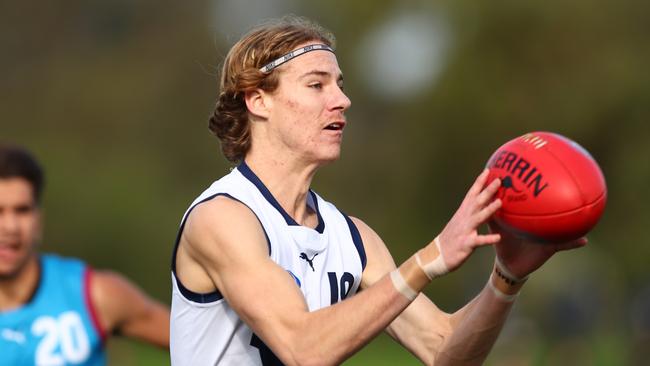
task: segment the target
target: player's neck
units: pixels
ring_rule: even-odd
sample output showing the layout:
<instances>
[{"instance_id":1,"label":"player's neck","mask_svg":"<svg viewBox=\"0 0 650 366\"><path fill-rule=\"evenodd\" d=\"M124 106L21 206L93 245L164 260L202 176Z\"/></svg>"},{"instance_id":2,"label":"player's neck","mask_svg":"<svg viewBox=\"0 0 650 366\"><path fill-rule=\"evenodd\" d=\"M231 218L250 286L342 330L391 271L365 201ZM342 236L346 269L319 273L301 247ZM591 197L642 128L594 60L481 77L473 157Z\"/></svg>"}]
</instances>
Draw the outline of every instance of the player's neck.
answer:
<instances>
[{"instance_id":1,"label":"player's neck","mask_svg":"<svg viewBox=\"0 0 650 366\"><path fill-rule=\"evenodd\" d=\"M317 166L313 164L311 166L290 159L284 160L274 159L273 155L262 155L248 154L245 160L250 169L254 172L282 207L298 224L312 226L309 223L315 215L313 211L308 209L307 204L307 197L312 180L316 172Z\"/></svg>"},{"instance_id":2,"label":"player's neck","mask_svg":"<svg viewBox=\"0 0 650 366\"><path fill-rule=\"evenodd\" d=\"M33 296L40 279L40 265L38 255L34 254L27 262L14 276L6 277L0 277L0 311L3 312L15 309L26 304Z\"/></svg>"}]
</instances>

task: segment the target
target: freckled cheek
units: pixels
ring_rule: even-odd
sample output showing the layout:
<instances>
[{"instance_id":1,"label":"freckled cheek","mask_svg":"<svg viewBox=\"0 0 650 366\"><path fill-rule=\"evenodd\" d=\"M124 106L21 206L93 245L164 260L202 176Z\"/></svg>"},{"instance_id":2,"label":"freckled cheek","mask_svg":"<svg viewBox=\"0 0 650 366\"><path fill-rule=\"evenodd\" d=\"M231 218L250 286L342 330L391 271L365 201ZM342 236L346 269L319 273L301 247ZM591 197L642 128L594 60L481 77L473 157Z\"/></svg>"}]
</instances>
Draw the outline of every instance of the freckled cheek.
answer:
<instances>
[{"instance_id":1,"label":"freckled cheek","mask_svg":"<svg viewBox=\"0 0 650 366\"><path fill-rule=\"evenodd\" d=\"M310 129L310 125L318 126L319 122L319 117L323 110L317 105L313 105L306 101L298 102L293 99L285 99L283 103L289 113L284 116L289 119L291 128L295 128L302 134L307 134ZM314 136L309 138L310 141L315 140Z\"/></svg>"},{"instance_id":2,"label":"freckled cheek","mask_svg":"<svg viewBox=\"0 0 650 366\"><path fill-rule=\"evenodd\" d=\"M294 125L294 127L299 124L300 119L303 114L298 104L297 103L290 100L286 100L284 104L286 108L285 112L285 118L287 117L291 118L292 122L292 125ZM290 112L287 114L286 112Z\"/></svg>"},{"instance_id":3,"label":"freckled cheek","mask_svg":"<svg viewBox=\"0 0 650 366\"><path fill-rule=\"evenodd\" d=\"M286 107L293 112L304 114L305 113L313 113L315 111L320 109L318 103L312 99L307 98L303 97L299 102L296 98L287 98L283 103Z\"/></svg>"},{"instance_id":4,"label":"freckled cheek","mask_svg":"<svg viewBox=\"0 0 650 366\"><path fill-rule=\"evenodd\" d=\"M286 105L288 109L293 110L295 110L294 111L298 109L297 104L297 103L289 99L287 100L286 100L284 104Z\"/></svg>"}]
</instances>

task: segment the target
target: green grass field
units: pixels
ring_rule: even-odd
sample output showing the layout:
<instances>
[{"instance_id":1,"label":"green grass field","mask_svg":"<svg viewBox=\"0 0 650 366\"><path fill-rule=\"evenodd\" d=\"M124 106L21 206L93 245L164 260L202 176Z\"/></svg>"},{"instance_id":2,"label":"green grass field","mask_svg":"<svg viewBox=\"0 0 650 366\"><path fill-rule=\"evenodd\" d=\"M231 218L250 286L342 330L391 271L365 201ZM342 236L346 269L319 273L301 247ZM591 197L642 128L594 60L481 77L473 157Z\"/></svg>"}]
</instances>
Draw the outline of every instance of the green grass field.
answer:
<instances>
[{"instance_id":1,"label":"green grass field","mask_svg":"<svg viewBox=\"0 0 650 366\"><path fill-rule=\"evenodd\" d=\"M553 365L592 366L615 366L637 364L625 355L629 352L625 340L619 337L602 336L588 339L525 346L516 342L508 344L498 342L485 362L485 366L549 366ZM358 353L342 365L349 366L399 366L422 365L417 359L386 335L382 334ZM147 366L170 365L169 356L167 351L157 349L146 344L115 338L109 342L109 364L124 366Z\"/></svg>"}]
</instances>

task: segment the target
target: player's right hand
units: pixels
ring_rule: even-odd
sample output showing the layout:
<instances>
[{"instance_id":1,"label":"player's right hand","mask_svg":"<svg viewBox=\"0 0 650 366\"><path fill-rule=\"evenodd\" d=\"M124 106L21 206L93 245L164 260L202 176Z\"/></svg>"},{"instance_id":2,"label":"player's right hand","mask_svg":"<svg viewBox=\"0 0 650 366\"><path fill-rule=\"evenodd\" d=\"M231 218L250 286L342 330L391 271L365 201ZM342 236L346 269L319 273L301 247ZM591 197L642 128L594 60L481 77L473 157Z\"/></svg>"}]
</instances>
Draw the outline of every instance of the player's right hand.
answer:
<instances>
[{"instance_id":1,"label":"player's right hand","mask_svg":"<svg viewBox=\"0 0 650 366\"><path fill-rule=\"evenodd\" d=\"M489 224L490 231L501 235L501 240L494 246L496 254L502 263L510 273L519 278L525 278L540 267L557 252L567 250L578 248L585 246L588 242L587 238L583 237L572 241L557 243L551 243L538 241L515 234L498 226L496 223L491 221Z\"/></svg>"}]
</instances>

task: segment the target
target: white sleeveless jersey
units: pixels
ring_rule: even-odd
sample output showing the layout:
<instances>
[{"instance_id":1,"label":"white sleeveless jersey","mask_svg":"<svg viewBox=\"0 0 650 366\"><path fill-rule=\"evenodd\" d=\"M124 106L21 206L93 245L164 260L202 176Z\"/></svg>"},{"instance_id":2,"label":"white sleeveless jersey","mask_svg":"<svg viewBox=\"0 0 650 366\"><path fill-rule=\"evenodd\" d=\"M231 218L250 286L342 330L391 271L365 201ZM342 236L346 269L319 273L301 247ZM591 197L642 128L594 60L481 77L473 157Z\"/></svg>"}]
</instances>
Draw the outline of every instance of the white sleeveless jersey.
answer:
<instances>
[{"instance_id":1,"label":"white sleeveless jersey","mask_svg":"<svg viewBox=\"0 0 650 366\"><path fill-rule=\"evenodd\" d=\"M182 219L172 259L172 278L171 335L170 344L171 362L173 366L230 365L274 365L281 364L269 349L240 318L218 291L206 294L195 293L185 288L175 274L176 252L186 219L194 207L219 195L223 195L239 201L249 207L259 219L267 238L270 259L291 274L303 294L310 311L326 307L353 295L357 292L366 262L365 252L358 230L350 219L333 205L325 201L311 190L308 195L308 205L317 212L319 224L315 229L304 227L297 224L278 203L265 186L246 164L242 163L229 174L215 182L192 203Z\"/></svg>"}]
</instances>

